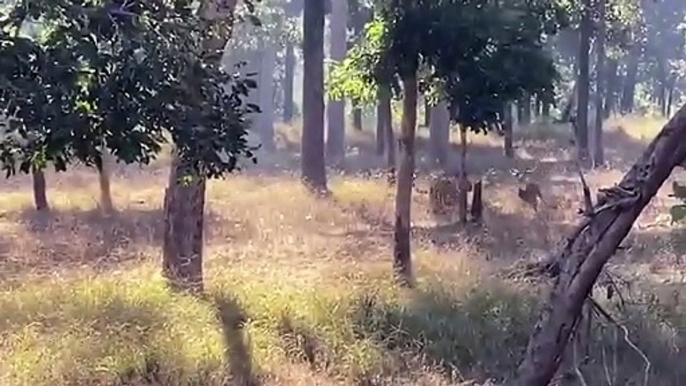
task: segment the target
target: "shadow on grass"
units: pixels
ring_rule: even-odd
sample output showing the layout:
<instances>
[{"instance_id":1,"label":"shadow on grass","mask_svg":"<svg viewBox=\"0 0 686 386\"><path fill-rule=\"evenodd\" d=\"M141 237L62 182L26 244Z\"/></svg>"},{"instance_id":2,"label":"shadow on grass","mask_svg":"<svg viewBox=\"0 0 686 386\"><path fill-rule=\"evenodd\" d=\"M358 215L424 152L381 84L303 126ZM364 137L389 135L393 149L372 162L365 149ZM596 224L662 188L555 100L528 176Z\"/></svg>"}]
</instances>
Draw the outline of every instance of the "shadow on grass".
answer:
<instances>
[{"instance_id":1,"label":"shadow on grass","mask_svg":"<svg viewBox=\"0 0 686 386\"><path fill-rule=\"evenodd\" d=\"M227 361L229 366L228 371L231 384L239 386L259 386L261 383L258 377L254 372L253 367L253 363L250 346L244 329L247 318L244 311L235 300L224 297L215 299L215 303L218 318L221 324L224 340Z\"/></svg>"},{"instance_id":2,"label":"shadow on grass","mask_svg":"<svg viewBox=\"0 0 686 386\"><path fill-rule=\"evenodd\" d=\"M164 223L164 214L161 208L149 209L126 208L118 211L110 216L104 216L100 210L79 211L81 210L65 211L54 210L48 213L39 213L30 209L21 213L18 220L33 237L34 251L25 251L37 257L33 268L54 268L56 264L63 268L70 265L87 266L97 269L106 269L121 263L142 258L147 249L160 247L163 241ZM219 238L224 240L232 237L231 232L250 232L252 228L243 226L237 227L235 222L215 213L206 211L205 218L205 232L209 240Z\"/></svg>"}]
</instances>

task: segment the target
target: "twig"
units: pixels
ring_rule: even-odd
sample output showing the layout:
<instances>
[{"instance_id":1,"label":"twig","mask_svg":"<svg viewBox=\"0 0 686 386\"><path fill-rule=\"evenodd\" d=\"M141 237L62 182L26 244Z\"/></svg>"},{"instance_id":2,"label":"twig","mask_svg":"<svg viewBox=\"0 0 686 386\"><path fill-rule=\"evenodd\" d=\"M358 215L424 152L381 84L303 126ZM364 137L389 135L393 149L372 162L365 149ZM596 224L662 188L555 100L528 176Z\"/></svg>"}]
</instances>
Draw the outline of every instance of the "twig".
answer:
<instances>
[{"instance_id":1,"label":"twig","mask_svg":"<svg viewBox=\"0 0 686 386\"><path fill-rule=\"evenodd\" d=\"M608 386L613 386L612 378L608 366L607 361L606 352L605 348L601 345L601 353L604 372L606 380Z\"/></svg>"},{"instance_id":2,"label":"twig","mask_svg":"<svg viewBox=\"0 0 686 386\"><path fill-rule=\"evenodd\" d=\"M576 161L577 170L582 184L584 200L584 208L582 213L587 216L592 216L594 213L593 208L593 204L591 196L590 189L583 174L581 165L577 159Z\"/></svg>"},{"instance_id":3,"label":"twig","mask_svg":"<svg viewBox=\"0 0 686 386\"><path fill-rule=\"evenodd\" d=\"M574 370L582 386L588 386L587 382L586 382L582 372L580 368L579 367L579 363L577 359L577 343L581 341L575 340L572 344L572 350L573 360ZM574 335L578 336L578 332Z\"/></svg>"},{"instance_id":4,"label":"twig","mask_svg":"<svg viewBox=\"0 0 686 386\"><path fill-rule=\"evenodd\" d=\"M627 328L623 325L618 322L606 311L591 297L587 298L591 303L597 312L606 319L618 329L622 331L624 340L633 350L641 356L646 365L644 373L644 380L643 385L648 386L650 371L652 364L646 354L635 344L631 340L629 336L629 332Z\"/></svg>"}]
</instances>

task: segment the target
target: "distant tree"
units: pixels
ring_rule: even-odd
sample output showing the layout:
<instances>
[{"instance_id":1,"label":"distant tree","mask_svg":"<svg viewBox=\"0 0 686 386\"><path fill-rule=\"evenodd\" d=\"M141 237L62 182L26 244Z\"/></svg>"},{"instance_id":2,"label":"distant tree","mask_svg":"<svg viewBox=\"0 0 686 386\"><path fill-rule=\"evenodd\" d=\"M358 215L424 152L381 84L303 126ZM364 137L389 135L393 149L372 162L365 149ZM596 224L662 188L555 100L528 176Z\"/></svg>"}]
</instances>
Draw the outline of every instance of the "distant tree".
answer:
<instances>
[{"instance_id":1,"label":"distant tree","mask_svg":"<svg viewBox=\"0 0 686 386\"><path fill-rule=\"evenodd\" d=\"M596 70L595 117L593 132L593 167L600 167L604 165L603 131L605 88L605 84L606 80L605 76L606 42L606 0L596 0L596 22L597 26L596 47L596 56L597 54Z\"/></svg>"},{"instance_id":2,"label":"distant tree","mask_svg":"<svg viewBox=\"0 0 686 386\"><path fill-rule=\"evenodd\" d=\"M578 65L578 87L577 116L574 123L579 160L586 163L589 159L589 149L588 144L589 140L588 119L590 96L590 48L593 31L592 15L593 11L591 0L582 0L581 7L581 15L579 44Z\"/></svg>"},{"instance_id":3,"label":"distant tree","mask_svg":"<svg viewBox=\"0 0 686 386\"><path fill-rule=\"evenodd\" d=\"M324 151L324 71L323 67L324 53L324 37L325 7L324 0L305 0L304 4L303 31L304 36L303 43L304 60L303 103L303 120L301 160L302 176L303 180L308 187L318 191L327 191L327 182Z\"/></svg>"}]
</instances>

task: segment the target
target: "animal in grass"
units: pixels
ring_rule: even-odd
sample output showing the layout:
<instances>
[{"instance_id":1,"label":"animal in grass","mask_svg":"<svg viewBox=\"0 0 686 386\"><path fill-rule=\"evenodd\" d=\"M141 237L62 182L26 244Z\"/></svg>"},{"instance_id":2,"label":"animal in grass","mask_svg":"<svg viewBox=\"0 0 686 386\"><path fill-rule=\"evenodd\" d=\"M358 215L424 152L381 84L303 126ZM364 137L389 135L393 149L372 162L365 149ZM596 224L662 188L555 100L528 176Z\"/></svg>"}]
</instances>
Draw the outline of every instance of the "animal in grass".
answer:
<instances>
[{"instance_id":1,"label":"animal in grass","mask_svg":"<svg viewBox=\"0 0 686 386\"><path fill-rule=\"evenodd\" d=\"M539 185L535 183L530 182L525 185L525 188L518 188L518 197L522 200L527 204L532 207L533 210L537 212L539 200L545 204Z\"/></svg>"},{"instance_id":2,"label":"animal in grass","mask_svg":"<svg viewBox=\"0 0 686 386\"><path fill-rule=\"evenodd\" d=\"M429 198L431 212L436 216L449 216L455 213L458 209L460 194L460 182L463 186L462 187L467 192L471 191L472 187L471 183L467 180L462 179L447 175L440 175L433 178L430 183Z\"/></svg>"}]
</instances>

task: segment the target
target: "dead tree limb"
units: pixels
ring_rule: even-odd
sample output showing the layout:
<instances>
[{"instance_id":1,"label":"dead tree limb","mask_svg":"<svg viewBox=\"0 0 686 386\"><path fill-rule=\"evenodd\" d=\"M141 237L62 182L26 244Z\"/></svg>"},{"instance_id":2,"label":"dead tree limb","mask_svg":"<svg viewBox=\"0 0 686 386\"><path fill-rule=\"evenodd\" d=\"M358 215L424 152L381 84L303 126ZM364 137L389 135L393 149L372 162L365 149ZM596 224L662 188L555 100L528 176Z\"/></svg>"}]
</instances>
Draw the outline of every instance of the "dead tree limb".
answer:
<instances>
[{"instance_id":1,"label":"dead tree limb","mask_svg":"<svg viewBox=\"0 0 686 386\"><path fill-rule=\"evenodd\" d=\"M603 268L632 227L637 218L675 168L686 160L686 104L677 113L663 128L636 163L617 186L602 191L603 197L596 203L592 215L583 219L574 236L566 240L555 256L555 261L559 268L559 273L549 299L542 309L529 341L524 358L513 380L507 386L547 386L558 369L565 348L573 329L575 320L579 317L583 305Z\"/></svg>"}]
</instances>

